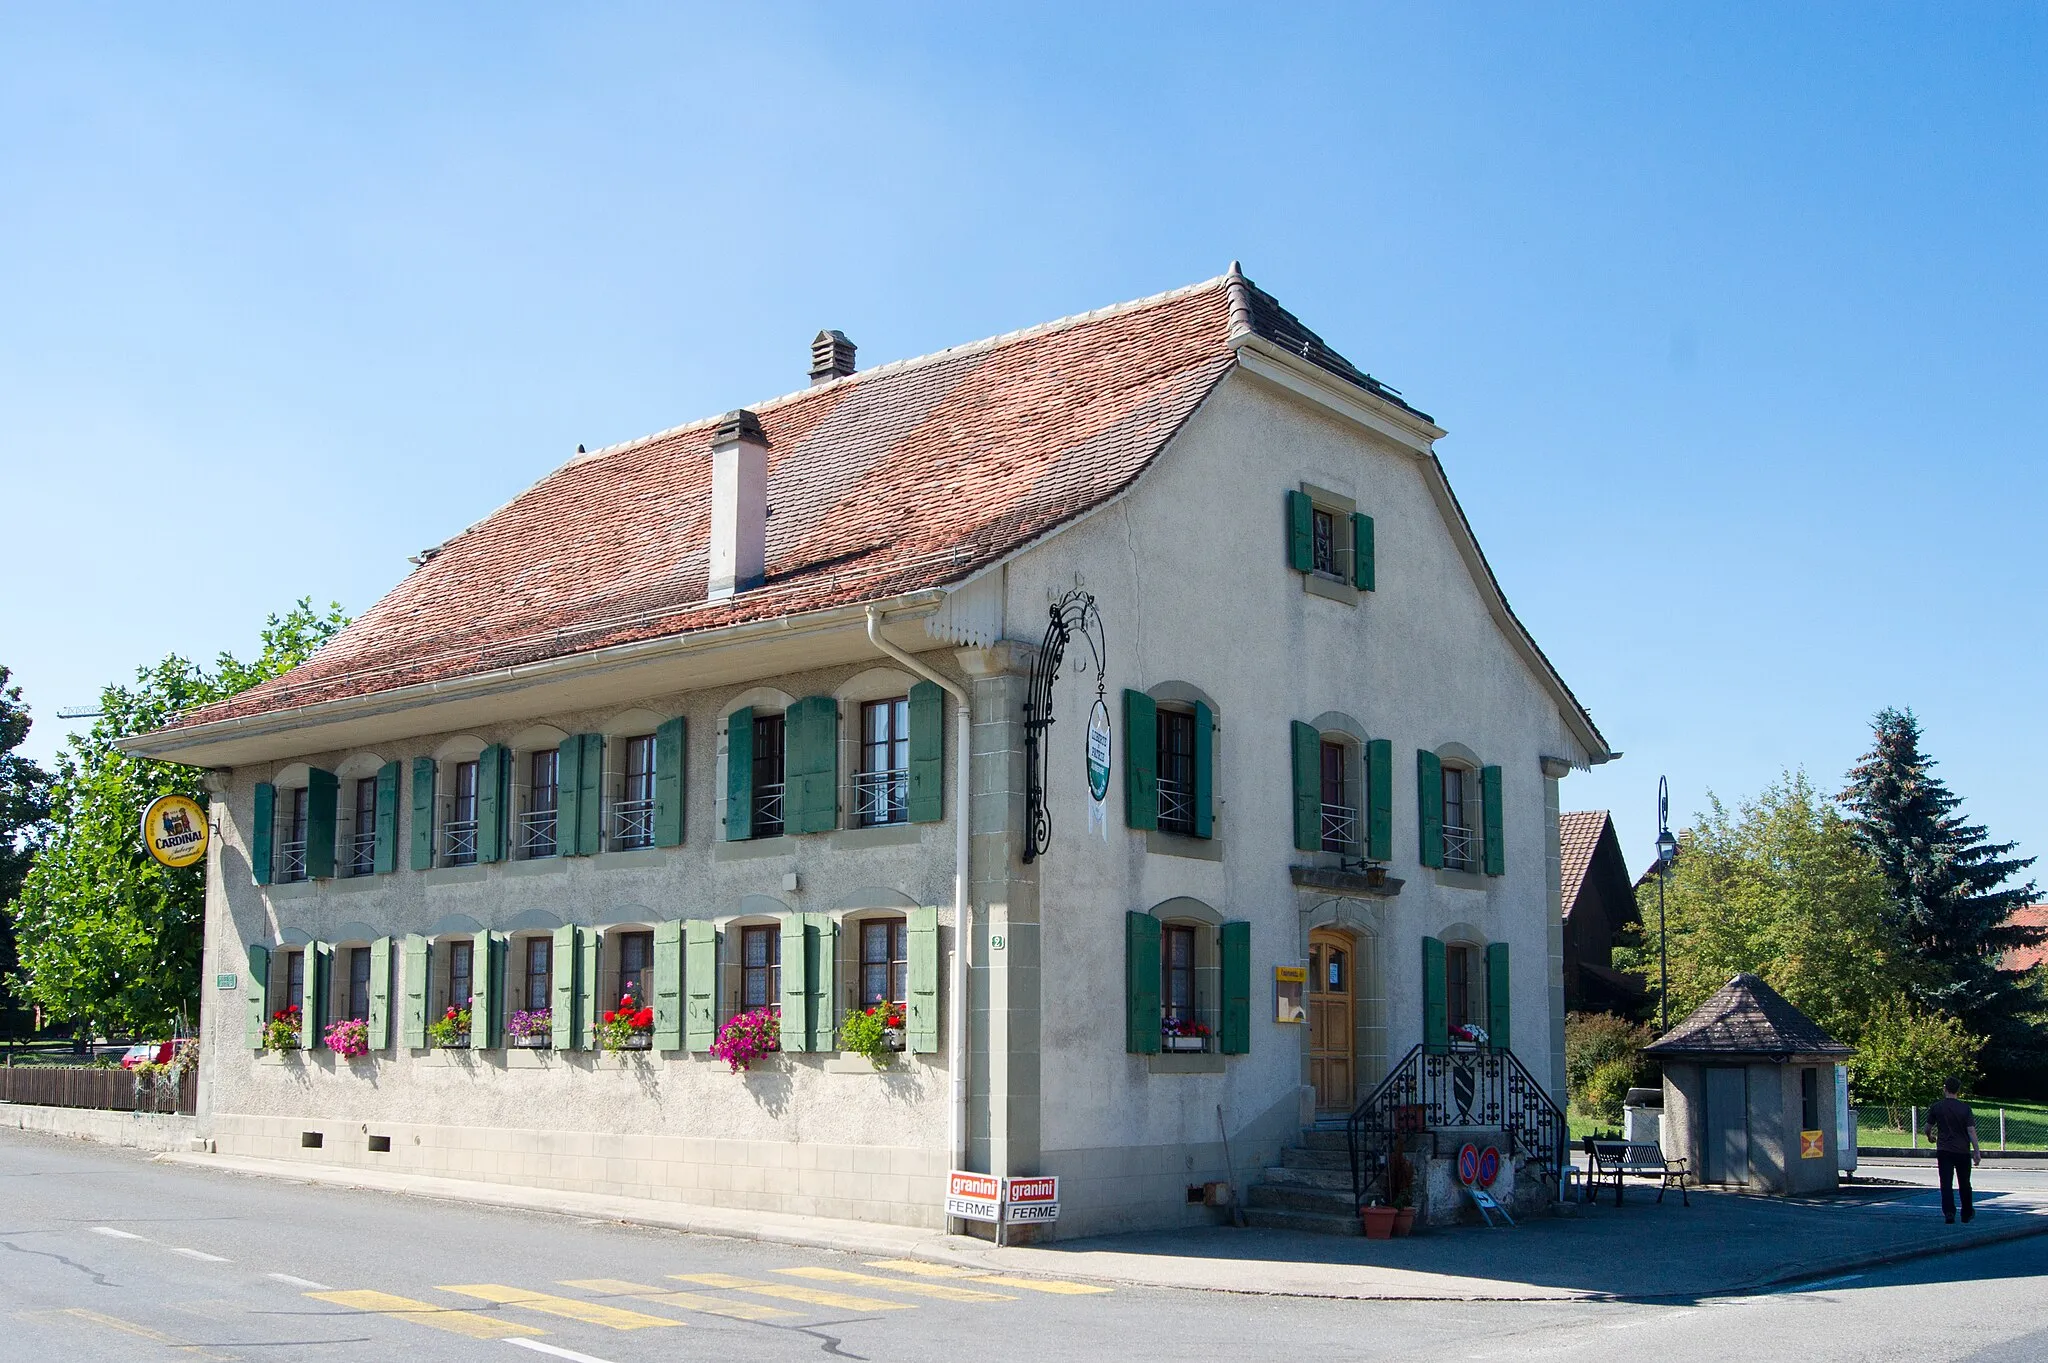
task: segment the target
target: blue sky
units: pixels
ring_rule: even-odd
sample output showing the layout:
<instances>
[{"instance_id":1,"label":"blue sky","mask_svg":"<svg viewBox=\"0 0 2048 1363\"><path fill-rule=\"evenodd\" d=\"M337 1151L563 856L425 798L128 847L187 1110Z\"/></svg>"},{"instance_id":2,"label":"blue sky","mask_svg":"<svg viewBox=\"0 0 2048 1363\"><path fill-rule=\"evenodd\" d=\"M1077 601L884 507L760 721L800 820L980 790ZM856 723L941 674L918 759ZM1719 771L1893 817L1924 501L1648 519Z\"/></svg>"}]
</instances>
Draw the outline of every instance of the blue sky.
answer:
<instances>
[{"instance_id":1,"label":"blue sky","mask_svg":"<svg viewBox=\"0 0 2048 1363\"><path fill-rule=\"evenodd\" d=\"M248 650L262 616L305 594L361 610L405 572L405 556L466 526L571 453L800 387L810 335L836 325L876 364L1211 276L1234 258L1329 340L1444 423L1443 459L1513 604L1626 758L1565 785L1567 808L1613 807L1633 865L1646 860L1656 777L1668 773L1678 816L1802 765L1832 790L1884 704L1915 707L1945 776L1996 834L2048 852L2043 721L2042 442L2048 11L2002 6L1362 6L778 6L94 7L0 6L0 488L12 585L0 598L0 652L39 716L30 751L48 756L62 731L53 713L168 651Z\"/></svg>"}]
</instances>

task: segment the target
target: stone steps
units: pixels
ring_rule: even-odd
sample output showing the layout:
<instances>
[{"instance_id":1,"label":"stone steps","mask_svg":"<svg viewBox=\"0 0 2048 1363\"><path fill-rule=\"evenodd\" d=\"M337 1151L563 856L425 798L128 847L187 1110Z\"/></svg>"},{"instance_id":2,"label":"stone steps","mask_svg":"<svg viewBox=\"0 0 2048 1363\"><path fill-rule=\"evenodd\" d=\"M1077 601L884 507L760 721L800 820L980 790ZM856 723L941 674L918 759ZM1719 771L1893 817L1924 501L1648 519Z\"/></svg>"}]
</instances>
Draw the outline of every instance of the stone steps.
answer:
<instances>
[{"instance_id":1,"label":"stone steps","mask_svg":"<svg viewBox=\"0 0 2048 1363\"><path fill-rule=\"evenodd\" d=\"M1341 1128L1314 1127L1303 1130L1299 1143L1281 1151L1279 1163L1264 1170L1260 1181L1246 1190L1246 1221L1249 1226L1352 1237L1363 1233L1353 1202L1347 1133Z\"/></svg>"}]
</instances>

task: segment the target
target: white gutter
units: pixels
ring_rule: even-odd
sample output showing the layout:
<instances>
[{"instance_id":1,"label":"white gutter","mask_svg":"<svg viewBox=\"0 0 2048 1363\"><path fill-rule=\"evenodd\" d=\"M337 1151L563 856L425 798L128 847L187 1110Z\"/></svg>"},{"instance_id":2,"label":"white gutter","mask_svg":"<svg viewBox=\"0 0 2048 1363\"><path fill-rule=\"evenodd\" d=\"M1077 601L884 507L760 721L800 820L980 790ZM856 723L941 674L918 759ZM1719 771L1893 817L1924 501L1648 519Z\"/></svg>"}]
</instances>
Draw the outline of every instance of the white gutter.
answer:
<instances>
[{"instance_id":1,"label":"white gutter","mask_svg":"<svg viewBox=\"0 0 2048 1363\"><path fill-rule=\"evenodd\" d=\"M970 1013L967 984L970 932L969 913L970 836L969 795L971 784L971 715L969 698L963 689L879 635L880 608L871 604L866 608L867 636L878 650L945 690L955 700L956 726L955 798L956 858L954 909L955 946L951 973L948 1050L952 1100L949 1113L949 1148L953 1169L967 1169L968 1104L967 1071L968 1058L967 1031Z\"/></svg>"}]
</instances>

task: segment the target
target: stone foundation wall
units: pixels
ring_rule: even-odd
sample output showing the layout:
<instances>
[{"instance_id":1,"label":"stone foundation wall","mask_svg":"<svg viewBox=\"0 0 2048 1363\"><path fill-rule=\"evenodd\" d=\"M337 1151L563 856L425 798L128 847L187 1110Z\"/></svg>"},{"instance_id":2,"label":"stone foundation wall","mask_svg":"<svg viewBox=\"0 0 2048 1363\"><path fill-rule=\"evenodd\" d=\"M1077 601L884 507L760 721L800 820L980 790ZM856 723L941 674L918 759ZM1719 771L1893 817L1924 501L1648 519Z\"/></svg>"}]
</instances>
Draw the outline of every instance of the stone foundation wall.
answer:
<instances>
[{"instance_id":1,"label":"stone foundation wall","mask_svg":"<svg viewBox=\"0 0 2048 1363\"><path fill-rule=\"evenodd\" d=\"M181 1115L59 1107L8 1103L0 1105L0 1126L92 1140L108 1144L157 1152L186 1150L197 1133L195 1117Z\"/></svg>"}]
</instances>

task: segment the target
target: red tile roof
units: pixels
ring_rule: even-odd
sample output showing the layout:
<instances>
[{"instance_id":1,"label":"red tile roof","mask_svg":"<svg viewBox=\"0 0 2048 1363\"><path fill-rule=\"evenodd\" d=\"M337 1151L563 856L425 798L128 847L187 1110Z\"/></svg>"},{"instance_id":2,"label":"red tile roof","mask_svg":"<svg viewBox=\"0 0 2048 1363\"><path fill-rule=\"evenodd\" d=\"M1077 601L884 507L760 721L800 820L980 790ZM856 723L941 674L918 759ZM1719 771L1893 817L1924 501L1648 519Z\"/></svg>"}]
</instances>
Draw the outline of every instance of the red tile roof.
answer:
<instances>
[{"instance_id":1,"label":"red tile roof","mask_svg":"<svg viewBox=\"0 0 2048 1363\"><path fill-rule=\"evenodd\" d=\"M172 728L263 713L643 640L896 596L956 580L1037 538L1130 485L1232 364L1226 278L831 382L755 406L770 445L766 585L729 599L706 601L713 418L576 458L433 552L420 567L297 670L226 701L182 714Z\"/></svg>"},{"instance_id":2,"label":"red tile roof","mask_svg":"<svg viewBox=\"0 0 2048 1363\"><path fill-rule=\"evenodd\" d=\"M2041 942L2008 950L2000 962L2000 968L2007 971L2024 972L2048 960L2048 938L2044 938ZM2036 928L2048 928L2048 903L2019 908L2008 918L2007 924Z\"/></svg>"},{"instance_id":3,"label":"red tile roof","mask_svg":"<svg viewBox=\"0 0 2048 1363\"><path fill-rule=\"evenodd\" d=\"M1560 813L1559 817L1561 848L1561 882L1564 914L1569 915L1578 897L1603 832L1610 825L1609 811L1576 811Z\"/></svg>"}]
</instances>

